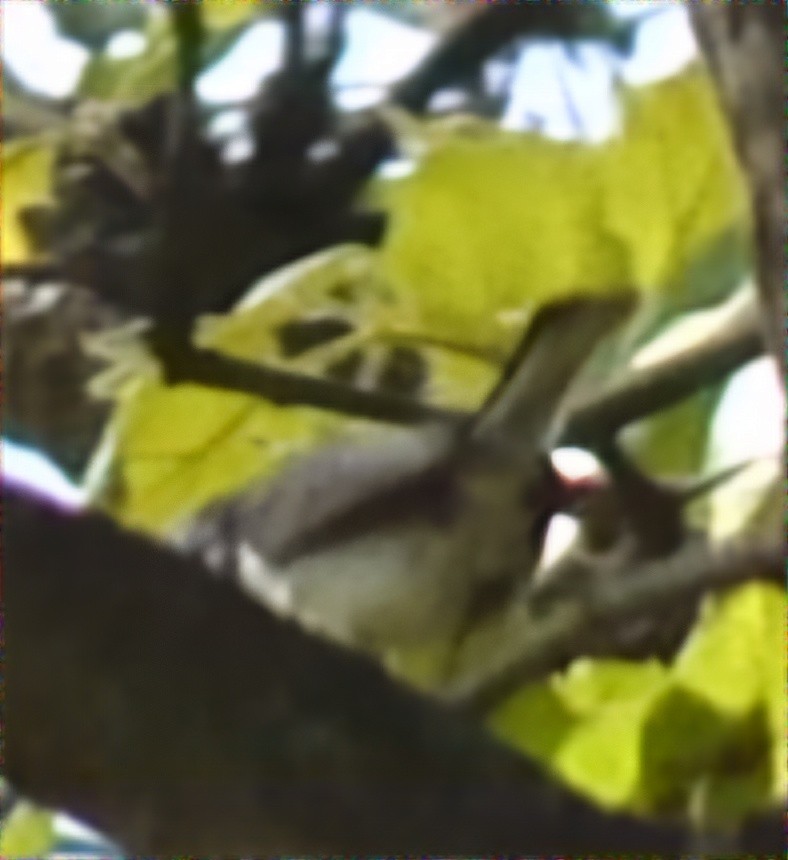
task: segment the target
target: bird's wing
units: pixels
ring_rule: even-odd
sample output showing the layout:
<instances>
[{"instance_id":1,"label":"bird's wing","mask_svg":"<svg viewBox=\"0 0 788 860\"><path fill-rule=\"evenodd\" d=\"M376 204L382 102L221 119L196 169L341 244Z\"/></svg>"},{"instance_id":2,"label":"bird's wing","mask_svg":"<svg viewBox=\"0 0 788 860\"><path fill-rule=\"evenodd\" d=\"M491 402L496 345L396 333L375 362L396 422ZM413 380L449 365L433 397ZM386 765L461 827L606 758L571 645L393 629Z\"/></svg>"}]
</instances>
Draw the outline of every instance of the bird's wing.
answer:
<instances>
[{"instance_id":1,"label":"bird's wing","mask_svg":"<svg viewBox=\"0 0 788 860\"><path fill-rule=\"evenodd\" d=\"M294 555L316 548L326 539L335 539L340 531L351 533L374 523L381 515L391 518L401 487L403 499L401 518L424 516L440 519L452 502L450 469L445 468L453 452L453 434L448 428L434 427L429 432L391 431L370 444L358 441L329 446L304 459L262 490L253 491L240 505L240 531L267 559L284 564ZM413 484L419 485L414 506Z\"/></svg>"}]
</instances>

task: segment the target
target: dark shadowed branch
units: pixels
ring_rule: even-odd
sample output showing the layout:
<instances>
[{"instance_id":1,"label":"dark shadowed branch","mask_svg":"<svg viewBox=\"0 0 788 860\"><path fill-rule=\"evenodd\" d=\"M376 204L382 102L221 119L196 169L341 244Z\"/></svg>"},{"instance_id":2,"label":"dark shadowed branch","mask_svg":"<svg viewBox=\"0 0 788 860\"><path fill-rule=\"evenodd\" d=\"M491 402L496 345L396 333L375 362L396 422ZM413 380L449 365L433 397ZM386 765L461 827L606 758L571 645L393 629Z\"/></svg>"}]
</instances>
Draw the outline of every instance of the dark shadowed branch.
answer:
<instances>
[{"instance_id":1,"label":"dark shadowed branch","mask_svg":"<svg viewBox=\"0 0 788 860\"><path fill-rule=\"evenodd\" d=\"M416 400L379 391L361 389L340 381L305 374L232 358L211 350L194 347L184 341L175 344L167 337L155 344L157 356L163 360L166 381L171 384L193 383L219 389L236 391L261 397L279 405L311 406L348 415L396 424L411 424L433 421L460 422L466 413L441 409Z\"/></svg>"},{"instance_id":2,"label":"dark shadowed branch","mask_svg":"<svg viewBox=\"0 0 788 860\"><path fill-rule=\"evenodd\" d=\"M785 63L785 4L774 0L758 3L689 3L696 33L714 77L731 126L740 162L748 181L755 228L758 280L762 303L762 325L766 342L781 367L784 363L785 319L784 281L785 277L785 208L784 185L785 107L784 79Z\"/></svg>"},{"instance_id":3,"label":"dark shadowed branch","mask_svg":"<svg viewBox=\"0 0 788 860\"><path fill-rule=\"evenodd\" d=\"M677 830L603 813L555 783L531 763L495 741L465 716L421 697L396 682L370 660L305 633L253 603L227 583L213 580L201 567L94 514L71 515L6 486L4 500L8 666L6 724L6 775L21 792L41 803L65 809L105 832L132 855L260 856L322 854L538 854L647 851L677 853L685 837Z\"/></svg>"},{"instance_id":4,"label":"dark shadowed branch","mask_svg":"<svg viewBox=\"0 0 788 860\"><path fill-rule=\"evenodd\" d=\"M418 66L415 70L394 87L391 97L392 101L413 112L424 112L432 95L442 88L477 75L483 62L517 37L534 36L565 38L604 38L615 43L626 39L627 27L617 27L610 22L602 5L577 2L545 3L516 3L494 2L486 4L477 4L476 10L462 17Z\"/></svg>"}]
</instances>

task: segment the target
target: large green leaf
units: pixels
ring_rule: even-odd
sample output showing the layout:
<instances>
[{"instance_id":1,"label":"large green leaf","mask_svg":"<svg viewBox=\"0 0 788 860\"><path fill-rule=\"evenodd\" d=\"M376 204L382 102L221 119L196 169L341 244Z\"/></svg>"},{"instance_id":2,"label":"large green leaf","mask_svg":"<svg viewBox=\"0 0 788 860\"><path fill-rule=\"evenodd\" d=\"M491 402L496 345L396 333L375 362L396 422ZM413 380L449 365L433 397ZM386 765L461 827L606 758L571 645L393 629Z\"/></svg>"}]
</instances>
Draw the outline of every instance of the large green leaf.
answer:
<instances>
[{"instance_id":1,"label":"large green leaf","mask_svg":"<svg viewBox=\"0 0 788 860\"><path fill-rule=\"evenodd\" d=\"M650 710L650 699L643 698L621 703L580 721L567 737L551 762L551 766L572 786L607 807L618 808L630 805L640 779L640 748L643 724Z\"/></svg>"},{"instance_id":2,"label":"large green leaf","mask_svg":"<svg viewBox=\"0 0 788 860\"><path fill-rule=\"evenodd\" d=\"M37 204L47 203L50 199L54 146L52 140L42 137L17 140L5 144L3 154L3 204L0 213L0 253L5 264L27 262L35 257L35 248L20 219L21 214L25 207Z\"/></svg>"},{"instance_id":3,"label":"large green leaf","mask_svg":"<svg viewBox=\"0 0 788 860\"><path fill-rule=\"evenodd\" d=\"M656 661L640 664L617 660L576 661L567 673L527 688L502 705L492 717L492 728L513 745L541 759L572 786L607 806L621 807L631 803L640 781L640 748L642 731L653 705L667 682L667 670Z\"/></svg>"},{"instance_id":4,"label":"large green leaf","mask_svg":"<svg viewBox=\"0 0 788 860\"><path fill-rule=\"evenodd\" d=\"M598 176L594 173L592 153L586 147L557 145L537 138L496 132L482 138L457 136L436 149L412 177L383 186L381 193L391 209L391 227L383 252L383 263L414 322L438 336L453 338L486 347L524 322L518 312L529 304L539 303L573 287L589 289L623 282L624 259L608 244L596 248L587 242L588 224L595 221ZM581 269L587 270L587 278L579 278Z\"/></svg>"},{"instance_id":5,"label":"large green leaf","mask_svg":"<svg viewBox=\"0 0 788 860\"><path fill-rule=\"evenodd\" d=\"M703 791L710 779L723 768L725 759L743 738L740 722L717 710L706 701L676 684L665 688L655 701L641 727L640 738L642 779L635 800L636 804L656 813L687 816L693 813L693 802L698 791Z\"/></svg>"},{"instance_id":6,"label":"large green leaf","mask_svg":"<svg viewBox=\"0 0 788 860\"><path fill-rule=\"evenodd\" d=\"M414 173L403 179L380 182L375 193L391 210L392 224L383 254L385 268L417 323L439 334L485 344L501 335L505 321L529 302L538 303L568 292L608 289L613 285L630 284L649 292L687 288L687 275L724 231L741 238L728 244L740 257L746 234L746 199L725 128L710 85L703 73L695 69L669 81L623 92L623 134L602 146L556 143L534 135L505 132L479 122L422 128L420 144L429 150ZM411 121L404 126L414 136L420 131Z\"/></svg>"},{"instance_id":7,"label":"large green leaf","mask_svg":"<svg viewBox=\"0 0 788 860\"><path fill-rule=\"evenodd\" d=\"M578 723L578 718L566 701L555 688L554 683L532 685L513 696L494 713L490 721L490 728L514 746L547 762L554 761L558 749Z\"/></svg>"},{"instance_id":8,"label":"large green leaf","mask_svg":"<svg viewBox=\"0 0 788 860\"><path fill-rule=\"evenodd\" d=\"M725 120L719 109L714 89L704 72L695 67L681 75L650 86L622 91L625 115L623 136L605 150L607 176L603 204L605 226L631 249L631 274L639 286L662 288L691 286L682 275L715 238L738 225L740 234L746 235L748 206L746 194L731 145Z\"/></svg>"},{"instance_id":9,"label":"large green leaf","mask_svg":"<svg viewBox=\"0 0 788 860\"><path fill-rule=\"evenodd\" d=\"M786 660L785 643L786 601L784 591L772 585L751 583L718 598L708 607L705 621L692 636L676 664L673 674L681 686L706 700L722 713L741 718L761 709L766 715L771 741L775 797L781 797L788 786L784 753L786 740L785 699Z\"/></svg>"}]
</instances>

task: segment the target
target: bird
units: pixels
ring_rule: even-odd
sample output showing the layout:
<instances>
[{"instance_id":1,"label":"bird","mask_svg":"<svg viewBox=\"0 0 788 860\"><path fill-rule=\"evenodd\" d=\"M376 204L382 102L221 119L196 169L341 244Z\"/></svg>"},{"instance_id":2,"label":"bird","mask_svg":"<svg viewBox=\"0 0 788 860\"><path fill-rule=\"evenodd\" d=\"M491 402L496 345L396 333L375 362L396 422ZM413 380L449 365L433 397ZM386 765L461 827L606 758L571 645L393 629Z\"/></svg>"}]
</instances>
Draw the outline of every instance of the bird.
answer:
<instances>
[{"instance_id":1,"label":"bird","mask_svg":"<svg viewBox=\"0 0 788 860\"><path fill-rule=\"evenodd\" d=\"M597 344L631 313L635 300L631 291L623 290L607 295L572 295L539 308L499 379L478 411L461 426L437 423L375 435L369 440L350 439L323 447L265 483L210 504L189 523L176 540L182 550L199 555L213 570L233 577L247 594L321 635L378 654L443 642L456 648L487 606L505 601L518 584L534 574L550 517L571 502L577 489L558 475L549 457L568 390Z\"/></svg>"}]
</instances>

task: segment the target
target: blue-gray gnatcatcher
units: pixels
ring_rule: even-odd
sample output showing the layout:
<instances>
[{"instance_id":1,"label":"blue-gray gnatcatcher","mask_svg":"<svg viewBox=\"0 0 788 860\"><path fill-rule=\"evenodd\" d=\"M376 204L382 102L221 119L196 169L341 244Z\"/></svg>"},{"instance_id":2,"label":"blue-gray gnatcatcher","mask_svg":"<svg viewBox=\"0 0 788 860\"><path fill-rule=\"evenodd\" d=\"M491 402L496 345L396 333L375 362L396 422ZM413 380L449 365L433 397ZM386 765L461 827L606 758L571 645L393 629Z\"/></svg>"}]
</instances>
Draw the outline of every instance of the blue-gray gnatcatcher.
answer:
<instances>
[{"instance_id":1,"label":"blue-gray gnatcatcher","mask_svg":"<svg viewBox=\"0 0 788 860\"><path fill-rule=\"evenodd\" d=\"M632 309L632 295L628 293L607 297L569 298L539 310L503 377L477 415L463 428L440 426L394 431L369 444L349 443L325 447L269 483L208 507L189 527L182 545L201 554L213 567L236 574L243 588L266 604L333 638L379 652L460 637L484 594L503 593L532 574L538 562L547 522L565 500L562 484L547 458L557 417L570 384L597 344Z\"/></svg>"}]
</instances>

